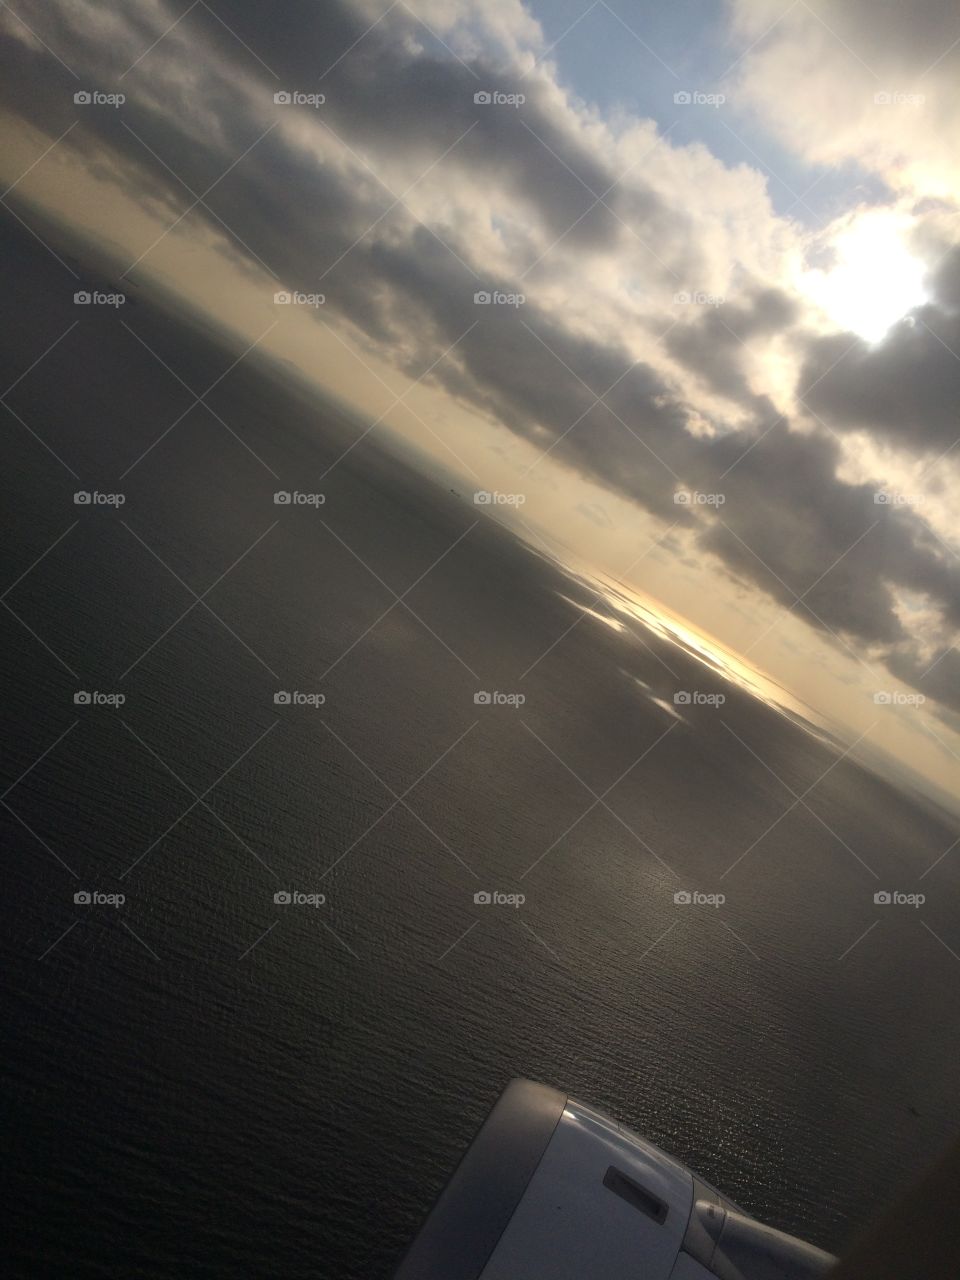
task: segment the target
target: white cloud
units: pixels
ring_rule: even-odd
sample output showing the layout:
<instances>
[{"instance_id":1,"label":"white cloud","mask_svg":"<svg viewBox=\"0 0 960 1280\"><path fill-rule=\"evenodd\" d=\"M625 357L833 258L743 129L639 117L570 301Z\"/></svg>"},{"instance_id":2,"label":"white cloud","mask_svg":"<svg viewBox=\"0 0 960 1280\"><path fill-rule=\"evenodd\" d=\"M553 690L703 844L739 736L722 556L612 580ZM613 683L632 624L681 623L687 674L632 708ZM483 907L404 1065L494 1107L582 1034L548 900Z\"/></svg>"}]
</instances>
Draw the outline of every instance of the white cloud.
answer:
<instances>
[{"instance_id":1,"label":"white cloud","mask_svg":"<svg viewBox=\"0 0 960 1280\"><path fill-rule=\"evenodd\" d=\"M732 19L736 38L746 46L756 41L733 73L735 100L749 104L759 120L809 163L832 165L851 160L879 174L896 190L955 199L960 191L960 156L954 143L960 129L960 105L955 88L960 72L960 11L937 0L877 5L876 0L804 1L785 10L779 0L732 0Z\"/></svg>"}]
</instances>

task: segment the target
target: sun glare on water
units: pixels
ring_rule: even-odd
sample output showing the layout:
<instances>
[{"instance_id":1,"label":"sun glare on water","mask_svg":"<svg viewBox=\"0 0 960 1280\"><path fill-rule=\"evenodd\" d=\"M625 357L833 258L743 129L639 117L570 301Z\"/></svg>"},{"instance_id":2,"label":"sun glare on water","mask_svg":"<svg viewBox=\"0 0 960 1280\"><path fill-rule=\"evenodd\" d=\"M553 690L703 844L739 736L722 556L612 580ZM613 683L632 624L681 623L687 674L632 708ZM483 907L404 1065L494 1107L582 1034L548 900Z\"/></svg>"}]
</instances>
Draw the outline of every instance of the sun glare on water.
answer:
<instances>
[{"instance_id":1,"label":"sun glare on water","mask_svg":"<svg viewBox=\"0 0 960 1280\"><path fill-rule=\"evenodd\" d=\"M855 216L829 241L835 259L828 268L808 270L801 275L798 283L801 291L822 309L832 326L853 332L872 343L880 341L893 324L925 300L924 279L927 267L911 253L907 240L908 219L890 210L872 210Z\"/></svg>"},{"instance_id":2,"label":"sun glare on water","mask_svg":"<svg viewBox=\"0 0 960 1280\"><path fill-rule=\"evenodd\" d=\"M759 700L787 715L816 736L829 735L829 727L824 719L809 706L756 666L742 658L717 640L671 614L663 605L630 586L594 569L579 579L595 589L606 608L594 608L567 596L561 598L618 633L626 632L625 619L640 624L654 634L676 645L711 672L713 676L737 686ZM680 719L672 704L654 696L641 679L636 682L646 688L651 699L676 718Z\"/></svg>"}]
</instances>

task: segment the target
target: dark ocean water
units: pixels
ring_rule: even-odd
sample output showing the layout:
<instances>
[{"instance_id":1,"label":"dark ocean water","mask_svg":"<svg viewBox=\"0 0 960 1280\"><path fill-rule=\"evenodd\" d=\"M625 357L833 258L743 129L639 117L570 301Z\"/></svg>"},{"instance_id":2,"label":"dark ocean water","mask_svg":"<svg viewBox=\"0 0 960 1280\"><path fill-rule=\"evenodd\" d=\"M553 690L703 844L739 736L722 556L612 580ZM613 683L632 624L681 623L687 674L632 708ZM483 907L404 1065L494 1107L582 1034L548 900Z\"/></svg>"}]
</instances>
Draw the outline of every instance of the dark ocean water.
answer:
<instances>
[{"instance_id":1,"label":"dark ocean water","mask_svg":"<svg viewBox=\"0 0 960 1280\"><path fill-rule=\"evenodd\" d=\"M956 854L919 879L956 837L946 817L891 787L640 625L617 632L578 611L590 593L467 503L420 478L370 436L338 463L357 428L252 354L211 393L212 416L110 315L86 308L78 324L10 393L2 424L3 560L3 655L4 833L4 1203L14 1224L5 1246L13 1275L384 1278L506 1079L521 1073L567 1089L646 1133L762 1218L835 1249L957 1131L960 973ZM4 246L17 260L5 293L5 388L77 319L72 280L42 249L4 227ZM139 304L121 317L198 393L228 369L236 355ZM726 694L724 707L690 706L678 722L636 683L669 701L676 687ZM922 909L874 907L876 888L926 892ZM727 894L721 909L673 904L680 888ZM73 505L76 489L125 493L122 508ZM274 505L276 489L325 493L323 508ZM477 689L524 693L523 707L474 705ZM474 905L478 889L526 895L522 908ZM277 889L326 894L323 907L274 904ZM73 704L76 690L125 694L123 707ZM325 694L324 706L274 704L277 689ZM74 904L77 890L126 895L123 906ZM827 769L823 779L724 877L745 850ZM187 409L181 421L121 480L119 475ZM28 426L81 477L77 480L29 433Z\"/></svg>"}]
</instances>

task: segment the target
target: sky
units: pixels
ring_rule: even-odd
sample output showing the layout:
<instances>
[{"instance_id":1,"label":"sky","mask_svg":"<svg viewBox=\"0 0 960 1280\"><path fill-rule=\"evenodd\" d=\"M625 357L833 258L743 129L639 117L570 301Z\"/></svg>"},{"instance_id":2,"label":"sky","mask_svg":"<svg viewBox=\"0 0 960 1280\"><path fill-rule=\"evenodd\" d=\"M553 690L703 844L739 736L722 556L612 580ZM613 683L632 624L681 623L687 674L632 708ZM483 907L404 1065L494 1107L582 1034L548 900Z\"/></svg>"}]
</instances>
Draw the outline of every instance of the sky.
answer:
<instances>
[{"instance_id":1,"label":"sky","mask_svg":"<svg viewBox=\"0 0 960 1280\"><path fill-rule=\"evenodd\" d=\"M782 685L850 740L857 737L955 796L960 773L960 532L956 519L960 455L960 12L949 1L678 0L674 4L491 0L289 0L277 7L241 0L131 0L119 7L82 0L20 0L0 8L0 105L7 139L0 168L4 205L64 263L64 289L77 287L52 224L110 254L132 289L153 290L229 332L241 348L256 343L353 407L365 429L402 439L454 486L516 496L493 509L521 535L580 571L613 583Z\"/></svg>"}]
</instances>

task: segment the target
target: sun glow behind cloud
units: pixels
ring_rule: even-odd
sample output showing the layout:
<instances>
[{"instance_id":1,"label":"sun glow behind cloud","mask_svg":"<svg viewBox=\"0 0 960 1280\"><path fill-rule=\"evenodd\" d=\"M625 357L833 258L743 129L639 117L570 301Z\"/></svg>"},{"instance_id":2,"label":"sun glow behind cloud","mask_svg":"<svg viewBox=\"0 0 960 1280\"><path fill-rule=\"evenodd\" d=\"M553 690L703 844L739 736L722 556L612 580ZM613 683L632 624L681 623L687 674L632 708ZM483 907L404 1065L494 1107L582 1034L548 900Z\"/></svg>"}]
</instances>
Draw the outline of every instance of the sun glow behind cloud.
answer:
<instances>
[{"instance_id":1,"label":"sun glow behind cloud","mask_svg":"<svg viewBox=\"0 0 960 1280\"><path fill-rule=\"evenodd\" d=\"M859 212L843 220L842 228L827 242L833 261L828 268L816 268L803 272L797 280L798 288L822 310L833 328L847 329L872 343L880 341L893 324L926 300L924 280L927 268L911 251L907 241L908 219L892 210L880 209Z\"/></svg>"}]
</instances>

